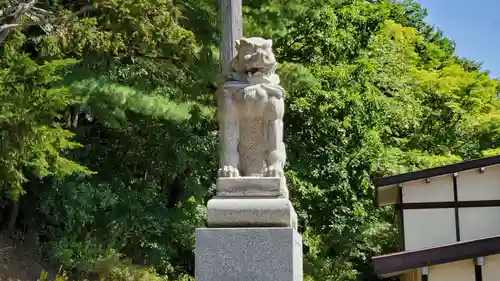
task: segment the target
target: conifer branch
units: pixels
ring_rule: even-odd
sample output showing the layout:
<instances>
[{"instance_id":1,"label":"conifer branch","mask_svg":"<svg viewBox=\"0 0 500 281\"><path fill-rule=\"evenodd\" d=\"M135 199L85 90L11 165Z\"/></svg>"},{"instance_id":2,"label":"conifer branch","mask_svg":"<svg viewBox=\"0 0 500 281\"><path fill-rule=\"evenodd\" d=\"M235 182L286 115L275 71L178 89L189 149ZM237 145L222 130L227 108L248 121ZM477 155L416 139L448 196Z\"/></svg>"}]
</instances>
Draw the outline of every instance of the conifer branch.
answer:
<instances>
[{"instance_id":1,"label":"conifer branch","mask_svg":"<svg viewBox=\"0 0 500 281\"><path fill-rule=\"evenodd\" d=\"M92 5L87 5L82 7L77 11L65 17L54 17L52 12L34 6L37 1L33 0L29 1L31 2L19 4L15 12L11 12L8 16L8 9L4 10L0 10L0 17L6 18L11 17L15 19L11 23L5 24L0 26L0 45L4 42L13 29L20 27L25 28L38 25L46 32L50 32L54 30L53 26L59 24L62 20L77 16L80 16L95 9ZM28 16L30 20L28 20L23 23L20 22L24 16Z\"/></svg>"},{"instance_id":2,"label":"conifer branch","mask_svg":"<svg viewBox=\"0 0 500 281\"><path fill-rule=\"evenodd\" d=\"M5 40L12 30L12 28L13 28L20 24L22 17L27 14L37 2L36 0L30 0L29 2L25 3L20 3L14 13L11 15L14 19L12 23L7 27L3 26L0 27L0 45L2 44L4 40ZM3 11L1 15L5 16Z\"/></svg>"}]
</instances>

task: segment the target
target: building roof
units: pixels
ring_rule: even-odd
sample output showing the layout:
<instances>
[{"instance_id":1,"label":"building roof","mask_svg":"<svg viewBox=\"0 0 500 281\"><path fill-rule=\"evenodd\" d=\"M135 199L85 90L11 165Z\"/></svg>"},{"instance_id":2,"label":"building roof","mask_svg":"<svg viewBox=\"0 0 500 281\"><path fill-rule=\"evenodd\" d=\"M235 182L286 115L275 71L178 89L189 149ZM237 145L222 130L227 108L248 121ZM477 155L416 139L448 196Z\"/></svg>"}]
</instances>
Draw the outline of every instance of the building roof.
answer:
<instances>
[{"instance_id":1,"label":"building roof","mask_svg":"<svg viewBox=\"0 0 500 281\"><path fill-rule=\"evenodd\" d=\"M397 186L402 183L407 182L455 173L468 170L500 164L500 155L496 156L479 159L467 161L459 163L422 170L387 177L375 179L372 181L377 190L377 205L389 205L397 203L398 191Z\"/></svg>"},{"instance_id":2,"label":"building roof","mask_svg":"<svg viewBox=\"0 0 500 281\"><path fill-rule=\"evenodd\" d=\"M500 254L500 235L491 237L455 243L442 246L432 247L419 250L407 251L373 257L373 263L375 271L379 276L384 277L390 276L396 273L402 273L406 271L423 267L447 263L491 255Z\"/></svg>"}]
</instances>

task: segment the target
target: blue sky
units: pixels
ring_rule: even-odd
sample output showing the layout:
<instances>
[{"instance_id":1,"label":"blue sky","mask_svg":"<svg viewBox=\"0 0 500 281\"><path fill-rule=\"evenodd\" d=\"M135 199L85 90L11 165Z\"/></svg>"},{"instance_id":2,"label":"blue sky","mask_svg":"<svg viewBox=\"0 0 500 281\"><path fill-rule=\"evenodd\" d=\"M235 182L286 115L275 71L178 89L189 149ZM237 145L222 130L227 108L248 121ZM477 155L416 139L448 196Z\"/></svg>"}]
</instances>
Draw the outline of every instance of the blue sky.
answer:
<instances>
[{"instance_id":1,"label":"blue sky","mask_svg":"<svg viewBox=\"0 0 500 281\"><path fill-rule=\"evenodd\" d=\"M444 33L448 37L456 42L456 55L470 59L483 62L483 68L490 71L492 77L500 77L500 0L479 0L475 1L469 0L417 0L422 6L428 10L428 16L426 20L429 24L439 27Z\"/></svg>"}]
</instances>

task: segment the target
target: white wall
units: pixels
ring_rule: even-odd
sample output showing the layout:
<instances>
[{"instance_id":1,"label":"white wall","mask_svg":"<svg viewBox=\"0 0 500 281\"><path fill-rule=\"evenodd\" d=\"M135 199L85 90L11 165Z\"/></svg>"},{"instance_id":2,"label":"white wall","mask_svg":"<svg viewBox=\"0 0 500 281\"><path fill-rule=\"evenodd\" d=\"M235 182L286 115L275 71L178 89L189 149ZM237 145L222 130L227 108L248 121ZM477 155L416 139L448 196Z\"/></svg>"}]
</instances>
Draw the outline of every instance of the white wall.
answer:
<instances>
[{"instance_id":1,"label":"white wall","mask_svg":"<svg viewBox=\"0 0 500 281\"><path fill-rule=\"evenodd\" d=\"M475 273L474 262L471 258L471 260L466 260L455 262L437 265L429 267L429 271L428 280L431 281L475 281ZM489 281L487 280L483 279L485 281Z\"/></svg>"},{"instance_id":2,"label":"white wall","mask_svg":"<svg viewBox=\"0 0 500 281\"><path fill-rule=\"evenodd\" d=\"M482 268L482 271L483 281L495 281L500 280L500 255L491 255L493 256L489 256L485 257L485 264Z\"/></svg>"},{"instance_id":3,"label":"white wall","mask_svg":"<svg viewBox=\"0 0 500 281\"><path fill-rule=\"evenodd\" d=\"M428 202L450 201L454 201L453 179L452 175L446 175L432 178L430 182L426 183L424 179L405 183L404 182L402 192L403 194L403 203Z\"/></svg>"},{"instance_id":4,"label":"white wall","mask_svg":"<svg viewBox=\"0 0 500 281\"><path fill-rule=\"evenodd\" d=\"M405 250L411 250L456 242L455 215L454 208L443 208L439 209L412 209L404 210ZM485 167L485 172L481 173L476 169L459 172L457 178L457 195L458 201L473 201L500 200L500 165ZM459 217L460 237L461 241L483 238L500 234L500 207L488 207L473 207L459 208ZM402 191L403 203L454 202L453 175L449 174L431 178L429 183L424 179L404 183Z\"/></svg>"},{"instance_id":5,"label":"white wall","mask_svg":"<svg viewBox=\"0 0 500 281\"><path fill-rule=\"evenodd\" d=\"M464 241L489 237L494 236L500 234L500 207L476 207L472 208L459 208L459 217L460 237L461 241Z\"/></svg>"},{"instance_id":6,"label":"white wall","mask_svg":"<svg viewBox=\"0 0 500 281\"><path fill-rule=\"evenodd\" d=\"M500 165L485 167L485 171L481 173L476 169L458 173L457 182L457 189L458 201L473 201L496 200L500 200ZM460 237L462 241L483 238L500 234L500 207L475 207L471 208L460 208L459 213Z\"/></svg>"},{"instance_id":7,"label":"white wall","mask_svg":"<svg viewBox=\"0 0 500 281\"><path fill-rule=\"evenodd\" d=\"M403 211L404 220L405 250L412 250L441 245L456 242L455 218L454 209L451 208L447 209L411 209ZM410 182L404 183L402 189L403 203L441 202L446 201L454 201L453 179L452 175L447 175L432 178L429 183L423 179Z\"/></svg>"},{"instance_id":8,"label":"white wall","mask_svg":"<svg viewBox=\"0 0 500 281\"><path fill-rule=\"evenodd\" d=\"M459 201L493 200L500 200L500 165L495 165L493 166L485 167L484 173L480 173L477 169L465 171L458 173L457 182L457 193Z\"/></svg>"},{"instance_id":9,"label":"white wall","mask_svg":"<svg viewBox=\"0 0 500 281\"><path fill-rule=\"evenodd\" d=\"M456 242L455 214L454 209L450 208L448 209L428 209L406 210L403 211L404 219L405 250L412 250L452 243Z\"/></svg>"}]
</instances>

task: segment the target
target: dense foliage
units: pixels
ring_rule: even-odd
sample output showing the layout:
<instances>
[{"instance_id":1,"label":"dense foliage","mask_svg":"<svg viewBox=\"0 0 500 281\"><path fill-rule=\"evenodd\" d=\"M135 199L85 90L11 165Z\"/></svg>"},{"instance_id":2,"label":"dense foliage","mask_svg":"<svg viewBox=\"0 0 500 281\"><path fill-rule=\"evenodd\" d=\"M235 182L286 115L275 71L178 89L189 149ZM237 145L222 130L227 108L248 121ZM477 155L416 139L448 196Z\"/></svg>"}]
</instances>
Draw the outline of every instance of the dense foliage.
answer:
<instances>
[{"instance_id":1,"label":"dense foliage","mask_svg":"<svg viewBox=\"0 0 500 281\"><path fill-rule=\"evenodd\" d=\"M106 0L76 1L72 0L30 1L11 0L0 6L0 153L0 191L7 210L16 215L1 220L5 227L25 234L45 258L75 273L91 277L99 275L116 280L154 280L151 273L186 280L193 275L194 228L204 226L206 200L212 195L217 161L217 126L214 116L214 93L218 78L218 13L216 0ZM500 153L500 109L497 97L499 83L481 70L480 64L454 56L454 42L424 22L425 12L417 3L355 0L244 0L245 35L272 38L280 65L279 73L288 92L285 136L288 154L287 175L294 203L299 214L305 246L305 269L308 280L375 280L368 260L372 255L397 247L396 234L391 210L376 209L373 204L374 191L370 178Z\"/></svg>"}]
</instances>

